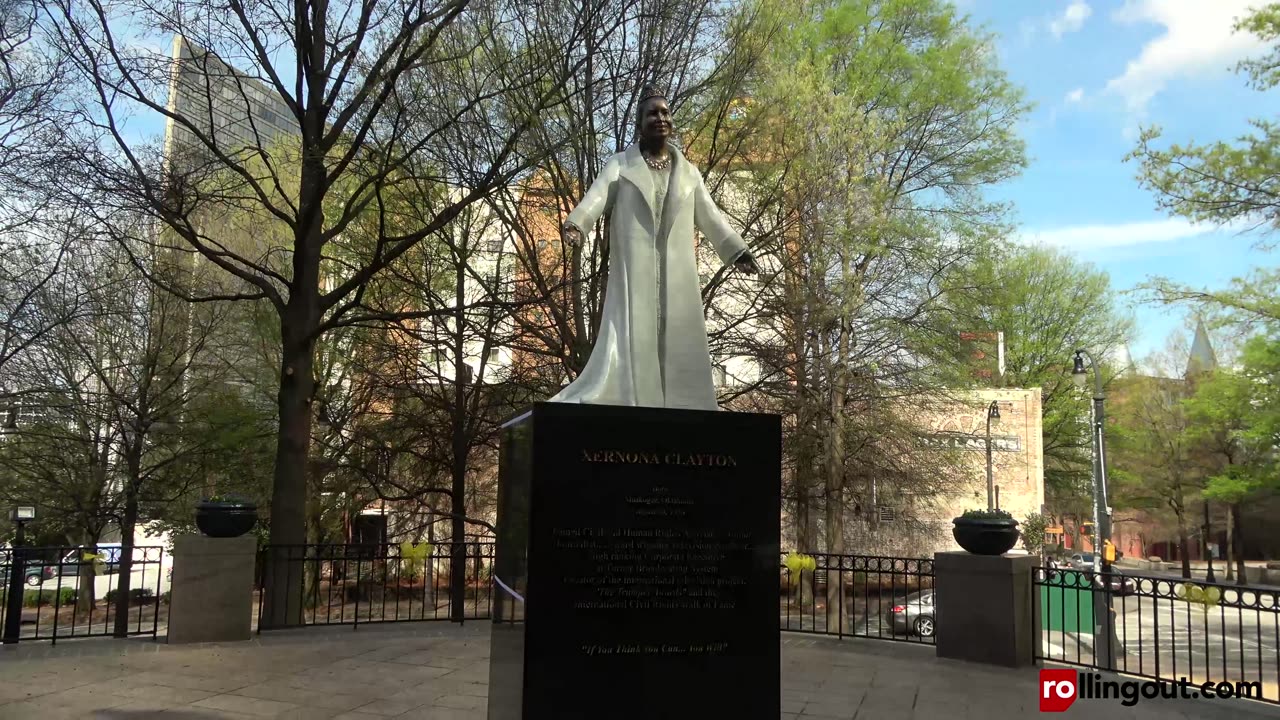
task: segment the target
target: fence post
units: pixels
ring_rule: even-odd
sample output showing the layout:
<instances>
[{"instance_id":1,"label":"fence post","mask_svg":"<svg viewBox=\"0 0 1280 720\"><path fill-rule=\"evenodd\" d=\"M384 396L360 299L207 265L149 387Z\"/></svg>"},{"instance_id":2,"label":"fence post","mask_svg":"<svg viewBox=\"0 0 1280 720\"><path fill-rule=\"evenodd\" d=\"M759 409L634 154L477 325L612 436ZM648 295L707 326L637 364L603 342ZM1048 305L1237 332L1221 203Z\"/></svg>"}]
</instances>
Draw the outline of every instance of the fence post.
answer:
<instances>
[{"instance_id":1,"label":"fence post","mask_svg":"<svg viewBox=\"0 0 1280 720\"><path fill-rule=\"evenodd\" d=\"M264 628L269 629L266 618L263 613L263 605L266 593L265 590L266 578L268 573L269 553L265 547L258 551L257 556L258 565L257 568L256 589L258 594L257 603L257 616L256 631L259 636Z\"/></svg>"},{"instance_id":2,"label":"fence post","mask_svg":"<svg viewBox=\"0 0 1280 720\"><path fill-rule=\"evenodd\" d=\"M838 562L839 569L837 573L838 611L838 619L837 623L838 631L838 638L843 639L843 622L844 618L843 611L843 602L844 588L843 584L844 568L844 559L839 557Z\"/></svg>"},{"instance_id":3,"label":"fence post","mask_svg":"<svg viewBox=\"0 0 1280 720\"><path fill-rule=\"evenodd\" d=\"M158 622L164 594L164 548L158 549L157 574L155 600L155 607L153 617L153 625L151 634L153 639L157 638L158 630ZM146 553L144 549L144 558Z\"/></svg>"},{"instance_id":4,"label":"fence post","mask_svg":"<svg viewBox=\"0 0 1280 720\"><path fill-rule=\"evenodd\" d=\"M355 600L353 630L358 629L359 621L359 615L361 588L361 577L362 561L359 553L357 550L356 561L357 565L356 580L354 591Z\"/></svg>"},{"instance_id":5,"label":"fence post","mask_svg":"<svg viewBox=\"0 0 1280 720\"><path fill-rule=\"evenodd\" d=\"M1159 605L1160 596L1158 590L1158 581L1152 584L1153 629L1152 634L1155 658L1155 677L1160 678L1160 653L1161 645L1159 641L1160 634L1159 623L1160 610ZM1261 644L1259 644L1259 651L1261 655ZM1141 585L1139 584L1139 593L1141 590Z\"/></svg>"},{"instance_id":6,"label":"fence post","mask_svg":"<svg viewBox=\"0 0 1280 720\"><path fill-rule=\"evenodd\" d=\"M23 584L25 580L25 574L24 551L16 540L10 551L10 568L6 600L5 620L3 631L3 644L13 644L18 642L20 635L23 595Z\"/></svg>"}]
</instances>

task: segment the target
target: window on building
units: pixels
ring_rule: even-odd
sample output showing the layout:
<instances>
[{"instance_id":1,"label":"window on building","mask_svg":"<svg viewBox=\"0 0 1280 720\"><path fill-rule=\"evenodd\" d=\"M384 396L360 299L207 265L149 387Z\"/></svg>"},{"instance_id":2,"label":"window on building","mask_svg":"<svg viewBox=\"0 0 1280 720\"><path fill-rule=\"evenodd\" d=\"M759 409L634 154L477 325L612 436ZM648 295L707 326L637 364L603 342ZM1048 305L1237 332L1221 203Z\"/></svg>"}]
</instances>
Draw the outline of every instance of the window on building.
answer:
<instances>
[{"instance_id":1,"label":"window on building","mask_svg":"<svg viewBox=\"0 0 1280 720\"><path fill-rule=\"evenodd\" d=\"M897 514L896 509L888 506L878 506L878 518L880 522L885 523L895 522Z\"/></svg>"}]
</instances>

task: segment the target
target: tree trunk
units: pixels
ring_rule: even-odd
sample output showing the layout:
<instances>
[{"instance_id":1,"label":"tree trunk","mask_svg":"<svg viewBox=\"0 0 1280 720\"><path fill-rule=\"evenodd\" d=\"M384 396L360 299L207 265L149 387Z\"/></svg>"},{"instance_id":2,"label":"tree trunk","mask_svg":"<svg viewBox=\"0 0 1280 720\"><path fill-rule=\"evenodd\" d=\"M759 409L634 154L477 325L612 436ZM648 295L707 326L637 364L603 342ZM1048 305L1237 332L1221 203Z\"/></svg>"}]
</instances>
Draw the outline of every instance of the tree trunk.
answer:
<instances>
[{"instance_id":1,"label":"tree trunk","mask_svg":"<svg viewBox=\"0 0 1280 720\"><path fill-rule=\"evenodd\" d=\"M814 430L806 392L808 379L802 340L795 349L797 359L795 392L794 396L796 459L794 479L796 499L796 551L805 554L813 554L819 548L813 502L815 473ZM812 607L814 603L814 574L801 572L800 577L791 579L797 586L798 601L801 608Z\"/></svg>"},{"instance_id":2,"label":"tree trunk","mask_svg":"<svg viewBox=\"0 0 1280 720\"><path fill-rule=\"evenodd\" d=\"M1181 574L1183 579L1191 579L1190 556L1190 548L1189 533L1186 524L1184 513L1177 513L1179 552L1181 563Z\"/></svg>"},{"instance_id":3,"label":"tree trunk","mask_svg":"<svg viewBox=\"0 0 1280 720\"><path fill-rule=\"evenodd\" d=\"M319 27L309 26L302 16L297 17L299 46L312 45L308 76L299 78L300 86L305 85L308 96L297 98L304 109L301 120L301 157L299 165L298 208L288 298L281 312L281 369L279 379L277 448L275 458L269 526L271 549L267 561L263 616L260 620L276 628L301 625L303 609L303 572L290 570L290 557L298 558L294 562L305 564L306 521L313 396L315 392L314 361L322 310L320 302L320 271L325 225L324 202L330 183L321 141L324 135L328 108L325 103L325 44L319 41L324 34L322 12Z\"/></svg>"},{"instance_id":4,"label":"tree trunk","mask_svg":"<svg viewBox=\"0 0 1280 720\"><path fill-rule=\"evenodd\" d=\"M827 567L838 568L841 555L845 553L844 533L843 474L843 464L842 460L843 444L838 437L841 427L838 422L832 422L833 429L829 430L832 435L827 462L825 517L826 549L830 556ZM843 632L843 578L839 572L829 570L827 575L826 598L827 632Z\"/></svg>"},{"instance_id":5,"label":"tree trunk","mask_svg":"<svg viewBox=\"0 0 1280 720\"><path fill-rule=\"evenodd\" d=\"M810 376L806 323L812 317L807 311L803 293L797 290L801 282L799 271L805 266L798 262L786 264L786 280L787 306L790 310L791 350L794 360L794 379L793 410L796 421L795 431L796 461L794 478L796 498L796 551L805 554L812 554L819 549L816 514L813 506L816 475L815 471L817 430L814 426L815 415L809 394ZM801 573L801 577L794 580L799 586L798 591L800 607L814 607L814 573Z\"/></svg>"},{"instance_id":6,"label":"tree trunk","mask_svg":"<svg viewBox=\"0 0 1280 720\"><path fill-rule=\"evenodd\" d=\"M465 618L466 577L465 508L466 455L465 441L459 449L459 437L462 433L462 427L455 425L452 474L452 486L450 494L451 529L449 590L450 608L450 620L461 623Z\"/></svg>"},{"instance_id":7,"label":"tree trunk","mask_svg":"<svg viewBox=\"0 0 1280 720\"><path fill-rule=\"evenodd\" d=\"M131 442L127 460L130 478L126 480L124 490L124 504L120 522L121 541L115 601L113 635L117 638L128 637L130 598L133 567L134 536L138 515L138 476L140 464L141 439Z\"/></svg>"},{"instance_id":8,"label":"tree trunk","mask_svg":"<svg viewBox=\"0 0 1280 720\"><path fill-rule=\"evenodd\" d=\"M454 314L453 340L454 374L454 396L451 410L452 418L451 518L450 589L450 620L461 623L465 618L466 582L465 525L466 509L465 496L468 459L466 376L464 332L466 317L463 309L466 302L465 268L459 262L455 275L455 301L457 310Z\"/></svg>"},{"instance_id":9,"label":"tree trunk","mask_svg":"<svg viewBox=\"0 0 1280 720\"><path fill-rule=\"evenodd\" d=\"M836 360L830 366L832 371L829 375L831 397L827 431L825 527L828 553L833 555L828 564L838 567L839 557L845 553L844 530L844 427L843 420L845 401L846 373L845 364L849 355L849 330L847 320L842 309L839 319L839 332L836 345ZM843 578L840 573L828 571L826 594L827 630L836 629L839 634L843 632ZM848 259L844 263L844 273L848 275Z\"/></svg>"},{"instance_id":10,"label":"tree trunk","mask_svg":"<svg viewBox=\"0 0 1280 720\"><path fill-rule=\"evenodd\" d=\"M809 525L810 507L809 489L805 486L806 479L797 467L795 475L796 488L795 527L795 548L797 552L805 553L809 551L812 542Z\"/></svg>"},{"instance_id":11,"label":"tree trunk","mask_svg":"<svg viewBox=\"0 0 1280 720\"><path fill-rule=\"evenodd\" d=\"M1230 513L1231 521L1234 526L1234 535L1231 540L1235 561L1237 565L1236 579L1237 585L1247 585L1247 575L1244 552L1244 542L1242 522L1242 511L1241 504L1237 502L1230 505Z\"/></svg>"},{"instance_id":12,"label":"tree trunk","mask_svg":"<svg viewBox=\"0 0 1280 720\"><path fill-rule=\"evenodd\" d=\"M76 587L76 612L87 621L91 620L91 610L96 604L96 575L93 563L84 561L85 553L98 554L97 537L86 536L79 550L78 579Z\"/></svg>"},{"instance_id":13,"label":"tree trunk","mask_svg":"<svg viewBox=\"0 0 1280 720\"><path fill-rule=\"evenodd\" d=\"M301 623L302 607L303 573L290 569L290 564L305 556L308 461L312 415L311 400L314 390L313 364L315 343L312 333L318 322L315 290L305 291L298 288L290 299L281 321L283 355L278 398L279 426L270 513L270 535L271 549L264 592L264 619L268 627L291 627Z\"/></svg>"}]
</instances>

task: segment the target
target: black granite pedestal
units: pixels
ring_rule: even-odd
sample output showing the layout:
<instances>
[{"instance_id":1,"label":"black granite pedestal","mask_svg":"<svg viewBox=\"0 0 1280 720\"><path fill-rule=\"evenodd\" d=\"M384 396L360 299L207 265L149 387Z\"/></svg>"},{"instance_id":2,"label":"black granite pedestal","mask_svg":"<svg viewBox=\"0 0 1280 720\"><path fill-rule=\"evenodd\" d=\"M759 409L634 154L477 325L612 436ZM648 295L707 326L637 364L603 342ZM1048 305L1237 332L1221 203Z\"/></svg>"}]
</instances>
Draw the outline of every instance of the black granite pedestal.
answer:
<instances>
[{"instance_id":1,"label":"black granite pedestal","mask_svg":"<svg viewBox=\"0 0 1280 720\"><path fill-rule=\"evenodd\" d=\"M543 403L507 424L502 441L488 716L490 720L778 718L780 712L780 651L778 602L781 426L775 415Z\"/></svg>"},{"instance_id":2,"label":"black granite pedestal","mask_svg":"<svg viewBox=\"0 0 1280 720\"><path fill-rule=\"evenodd\" d=\"M937 657L1013 667L1025 667L1035 663L1041 632L1034 625L1032 574L1039 558L1028 555L986 556L954 551L934 553L935 594L940 600L936 605L936 618L939 630L936 640Z\"/></svg>"}]
</instances>

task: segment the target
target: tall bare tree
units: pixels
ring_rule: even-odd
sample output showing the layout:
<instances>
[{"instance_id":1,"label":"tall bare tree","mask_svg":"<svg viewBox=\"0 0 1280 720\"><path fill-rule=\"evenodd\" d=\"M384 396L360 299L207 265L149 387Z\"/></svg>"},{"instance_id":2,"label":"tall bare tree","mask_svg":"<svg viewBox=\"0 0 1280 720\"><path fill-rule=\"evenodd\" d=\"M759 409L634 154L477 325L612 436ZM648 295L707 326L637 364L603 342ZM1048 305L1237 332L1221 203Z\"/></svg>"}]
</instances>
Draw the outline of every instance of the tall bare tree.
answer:
<instances>
[{"instance_id":1,"label":"tall bare tree","mask_svg":"<svg viewBox=\"0 0 1280 720\"><path fill-rule=\"evenodd\" d=\"M64 296L65 304L57 308L43 307L37 297L57 280L68 247L74 241L67 212L53 213L48 206L46 196L32 191L38 180L56 172L36 150L44 145L59 116L58 95L63 85L63 70L54 53L34 40L33 35L39 4L28 0L0 0L0 422L8 424L19 400L5 376L5 366L52 328L68 321L76 313L77 301L74 296Z\"/></svg>"},{"instance_id":2,"label":"tall bare tree","mask_svg":"<svg viewBox=\"0 0 1280 720\"><path fill-rule=\"evenodd\" d=\"M167 289L190 301L257 300L269 303L280 323L278 434L270 517L271 539L277 545L304 542L316 342L330 329L377 320L432 317L453 310L378 306L369 285L388 267L473 205L541 161L546 150L531 152L524 141L539 117L561 105L573 90L566 85L596 41L586 30L601 12L602 2L528 5L510 0L414 2L201 2L164 6L140 0L58 0L44 4L42 29L48 42L68 56L68 67L82 93L78 120L57 148L66 167L79 170L65 183L76 198L99 210L100 221L124 234L115 211L141 211L161 227L156 240L194 254L212 271L201 283L164 283ZM407 225L384 215L387 200L408 177L410 159L439 186L462 188L460 194L441 193L427 221ZM236 206L256 209L285 225L280 241L222 234L218 215ZM270 578L266 611L277 624L300 612L298 591ZM139 141L128 120L141 112L167 122L169 147ZM180 35L181 63L150 46L146 32ZM296 136L298 153L262 152L280 133Z\"/></svg>"},{"instance_id":3,"label":"tall bare tree","mask_svg":"<svg viewBox=\"0 0 1280 720\"><path fill-rule=\"evenodd\" d=\"M217 376L213 371L194 376L185 372L194 363L207 363L210 325L191 323L185 302L154 290L115 243L94 235L87 227L75 225L77 239L54 283L46 286L32 298L36 311L56 317L74 300L76 315L50 328L10 365L17 391L26 397L29 408L4 446L14 501L26 496L46 506L47 523L60 526L72 543L94 548L109 524L116 524L121 534L119 605L115 632L126 634L135 532L143 503L161 502L181 493L192 478L183 466L219 429L197 421L187 410L187 400L204 392ZM82 603L92 603L92 570L85 567L81 587Z\"/></svg>"}]
</instances>

